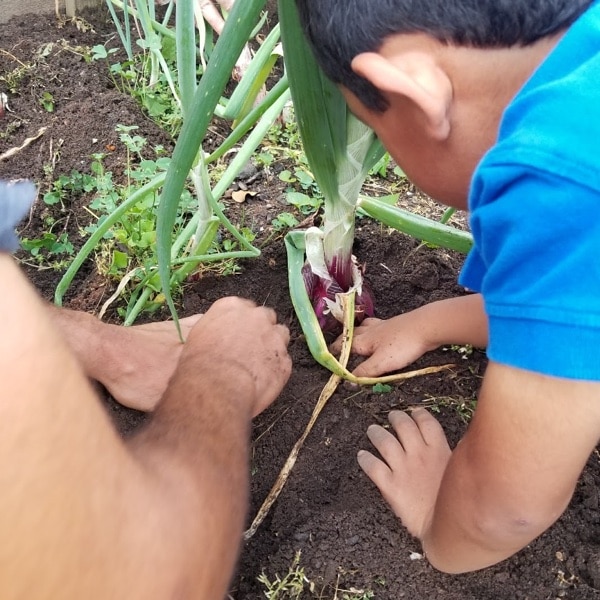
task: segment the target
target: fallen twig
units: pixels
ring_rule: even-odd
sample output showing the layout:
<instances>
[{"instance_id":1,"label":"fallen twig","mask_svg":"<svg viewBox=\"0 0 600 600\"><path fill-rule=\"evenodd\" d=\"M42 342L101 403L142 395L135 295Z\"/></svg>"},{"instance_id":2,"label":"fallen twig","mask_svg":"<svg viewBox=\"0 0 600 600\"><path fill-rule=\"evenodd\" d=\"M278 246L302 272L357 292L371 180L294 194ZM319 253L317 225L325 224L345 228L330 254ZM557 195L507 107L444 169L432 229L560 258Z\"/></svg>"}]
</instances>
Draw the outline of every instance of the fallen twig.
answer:
<instances>
[{"instance_id":1,"label":"fallen twig","mask_svg":"<svg viewBox=\"0 0 600 600\"><path fill-rule=\"evenodd\" d=\"M123 290L129 282L136 274L139 269L136 268L129 271L121 280L114 293L106 300L101 309L99 313L97 318L101 320L109 307L120 295Z\"/></svg>"},{"instance_id":2,"label":"fallen twig","mask_svg":"<svg viewBox=\"0 0 600 600\"><path fill-rule=\"evenodd\" d=\"M36 135L32 137L25 139L21 146L12 148L0 155L0 162L1 162L10 158L26 148L32 143L41 137L45 133L48 128L46 127L41 127Z\"/></svg>"}]
</instances>

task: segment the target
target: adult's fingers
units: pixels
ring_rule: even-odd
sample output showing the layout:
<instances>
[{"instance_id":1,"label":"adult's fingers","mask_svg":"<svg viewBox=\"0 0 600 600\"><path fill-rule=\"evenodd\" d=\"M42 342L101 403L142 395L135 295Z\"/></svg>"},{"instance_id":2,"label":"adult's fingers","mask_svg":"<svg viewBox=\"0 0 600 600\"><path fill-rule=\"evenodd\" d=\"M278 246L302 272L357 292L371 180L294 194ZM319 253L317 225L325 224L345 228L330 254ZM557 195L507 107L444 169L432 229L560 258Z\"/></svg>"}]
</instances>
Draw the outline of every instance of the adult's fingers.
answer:
<instances>
[{"instance_id":1,"label":"adult's fingers","mask_svg":"<svg viewBox=\"0 0 600 600\"><path fill-rule=\"evenodd\" d=\"M278 334L284 342L286 348L289 344L290 338L290 332L288 327L282 324L277 324L276 326L276 330Z\"/></svg>"}]
</instances>

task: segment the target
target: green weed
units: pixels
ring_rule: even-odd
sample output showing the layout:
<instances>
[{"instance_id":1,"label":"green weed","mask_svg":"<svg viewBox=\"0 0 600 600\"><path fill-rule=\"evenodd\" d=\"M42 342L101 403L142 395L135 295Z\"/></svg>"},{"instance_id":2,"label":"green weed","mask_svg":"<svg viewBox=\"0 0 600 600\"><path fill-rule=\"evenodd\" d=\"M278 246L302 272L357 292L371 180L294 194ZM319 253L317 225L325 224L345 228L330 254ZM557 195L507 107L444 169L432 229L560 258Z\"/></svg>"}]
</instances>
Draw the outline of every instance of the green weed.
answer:
<instances>
[{"instance_id":1,"label":"green weed","mask_svg":"<svg viewBox=\"0 0 600 600\"><path fill-rule=\"evenodd\" d=\"M277 174L278 179L288 185L285 193L286 201L296 212L284 211L272 220L271 224L275 232L284 232L299 225L301 219L320 210L324 201L323 195L310 171L297 126L293 113L293 108L286 107L284 124L275 124L269 131L261 147L254 157L257 166L268 172L271 167L276 164L291 165Z\"/></svg>"},{"instance_id":2,"label":"green weed","mask_svg":"<svg viewBox=\"0 0 600 600\"><path fill-rule=\"evenodd\" d=\"M84 208L90 214L90 221L79 228L80 238L88 238L104 222L131 193L132 189L142 186L168 167L169 161L162 146L154 147L154 159L143 158L148 155L146 139L136 133L137 127L120 125L117 129L120 141L126 147L126 183L116 184L112 173L104 168L104 154L93 154L89 174L76 171L56 177L42 197L44 204L54 211L65 212L75 199L82 197L91 198ZM162 304L156 272L156 258L154 248L156 241L156 223L157 193L150 193L145 196L108 230L96 249L95 260L99 273L112 280L121 282L126 276L128 283L124 291L125 300L130 303L136 283L156 277L155 291L145 303L144 310L152 311ZM74 246L66 231L54 232L60 222L48 213L44 218L44 231L35 239L26 238L22 240L22 248L31 255L27 260L42 268L63 268L69 264L74 254ZM191 195L185 192L178 216L179 228L183 227L195 209L196 204ZM53 167L48 165L47 176L52 177Z\"/></svg>"},{"instance_id":3,"label":"green weed","mask_svg":"<svg viewBox=\"0 0 600 600\"><path fill-rule=\"evenodd\" d=\"M46 231L38 238L33 239L25 238L21 239L21 247L30 254L33 264L38 267L43 268L62 269L69 264L70 260L74 253L74 246L68 238L68 234L64 232L56 234L51 231Z\"/></svg>"},{"instance_id":4,"label":"green weed","mask_svg":"<svg viewBox=\"0 0 600 600\"><path fill-rule=\"evenodd\" d=\"M283 212L278 214L276 218L272 220L271 224L273 228L276 232L281 232L295 227L299 224L299 220L290 212Z\"/></svg>"},{"instance_id":5,"label":"green weed","mask_svg":"<svg viewBox=\"0 0 600 600\"><path fill-rule=\"evenodd\" d=\"M269 600L374 600L375 596L373 591L353 588L343 589L339 587L339 574L336 582L319 589L316 583L308 579L305 573L304 568L300 566L301 552L297 551L286 575L282 577L276 574L273 580L269 579L264 572L258 577L258 581L264 586L263 594ZM385 581L381 579L375 582L382 586L385 585Z\"/></svg>"},{"instance_id":6,"label":"green weed","mask_svg":"<svg viewBox=\"0 0 600 600\"><path fill-rule=\"evenodd\" d=\"M280 577L277 573L272 581L268 578L264 572L258 577L258 581L264 585L265 589L263 593L268 600L296 600L301 598L308 585L308 591L314 591L314 586L305 575L303 568L299 566L301 554L298 550L286 576Z\"/></svg>"},{"instance_id":7,"label":"green weed","mask_svg":"<svg viewBox=\"0 0 600 600\"><path fill-rule=\"evenodd\" d=\"M49 91L44 91L41 95L39 99L39 103L46 112L53 113L55 109L55 101L53 96Z\"/></svg>"},{"instance_id":8,"label":"green weed","mask_svg":"<svg viewBox=\"0 0 600 600\"><path fill-rule=\"evenodd\" d=\"M467 360L473 353L474 349L472 345L467 344L465 345L452 345L448 347L443 348L444 351L449 351L456 352L463 360Z\"/></svg>"},{"instance_id":9,"label":"green weed","mask_svg":"<svg viewBox=\"0 0 600 600\"><path fill-rule=\"evenodd\" d=\"M313 177L306 168L301 166L295 168L293 172L286 170L280 172L279 179L284 182L290 184L286 191L286 199L288 203L296 208L302 215L308 215L317 212L323 204L323 196ZM297 191L298 188L304 191Z\"/></svg>"},{"instance_id":10,"label":"green weed","mask_svg":"<svg viewBox=\"0 0 600 600\"><path fill-rule=\"evenodd\" d=\"M23 259L26 263L34 265L39 268L62 269L69 265L75 252L74 246L65 228L68 222L67 205L78 197L95 189L93 177L78 172L74 170L69 174L59 176L55 181L51 182L49 188L42 196L43 203L50 208L59 205L58 211L66 216L57 219L55 212L42 211L42 233L36 238L30 238L24 237L21 241L21 248L29 253L29 257ZM53 167L47 166L47 176L51 175ZM62 231L57 232L58 227L62 227Z\"/></svg>"},{"instance_id":11,"label":"green weed","mask_svg":"<svg viewBox=\"0 0 600 600\"><path fill-rule=\"evenodd\" d=\"M372 391L375 393L390 393L393 389L393 388L390 384L377 383L372 387Z\"/></svg>"},{"instance_id":12,"label":"green weed","mask_svg":"<svg viewBox=\"0 0 600 600\"><path fill-rule=\"evenodd\" d=\"M429 408L432 412L439 413L443 407L452 409L465 424L469 423L473 416L477 405L477 398L445 397L436 397L424 400L423 405Z\"/></svg>"},{"instance_id":13,"label":"green weed","mask_svg":"<svg viewBox=\"0 0 600 600\"><path fill-rule=\"evenodd\" d=\"M4 82L8 92L15 95L18 91L21 83L25 77L35 70L37 65L33 62L28 63L24 63L20 61L15 57L2 49L2 53L13 59L18 65L17 67L0 75L0 81Z\"/></svg>"},{"instance_id":14,"label":"green weed","mask_svg":"<svg viewBox=\"0 0 600 600\"><path fill-rule=\"evenodd\" d=\"M94 178L89 175L83 174L75 170L68 175L61 175L52 183L50 188L43 196L43 202L49 206L55 205L60 203L61 210L65 211L65 201L89 192L93 191L95 188Z\"/></svg>"},{"instance_id":15,"label":"green weed","mask_svg":"<svg viewBox=\"0 0 600 600\"><path fill-rule=\"evenodd\" d=\"M92 60L99 61L106 61L109 72L115 87L121 92L131 96L138 102L146 114L163 129L175 138L179 134L183 120L181 108L173 94L166 76L162 72L156 80L149 84L149 76L152 66L150 54L146 52L136 53L131 60L111 63L110 59L117 49L108 49L103 45L93 46L91 53ZM175 46L172 40L165 37L162 48L163 54L168 65L175 71Z\"/></svg>"},{"instance_id":16,"label":"green weed","mask_svg":"<svg viewBox=\"0 0 600 600\"><path fill-rule=\"evenodd\" d=\"M100 273L116 281L128 281L122 293L128 305L137 299L136 291L137 283L146 282L153 290L141 310L152 312L162 305L164 298L159 290L155 249L158 194L151 191L141 197L104 235L95 252L96 265ZM119 139L126 149L126 183L122 185L115 184L112 172L105 170L103 162L104 154L94 154L91 169L94 184L93 199L87 207L93 218L92 222L81 230L85 237L94 233L103 222L110 215L129 197L133 190L143 186L168 167L170 159L164 156L164 148L160 146L154 148L154 158L145 158L147 140L136 133L137 127L120 125L117 129ZM183 196L177 219L179 231L195 211L196 202L186 190ZM124 317L126 310L119 306L118 311Z\"/></svg>"}]
</instances>

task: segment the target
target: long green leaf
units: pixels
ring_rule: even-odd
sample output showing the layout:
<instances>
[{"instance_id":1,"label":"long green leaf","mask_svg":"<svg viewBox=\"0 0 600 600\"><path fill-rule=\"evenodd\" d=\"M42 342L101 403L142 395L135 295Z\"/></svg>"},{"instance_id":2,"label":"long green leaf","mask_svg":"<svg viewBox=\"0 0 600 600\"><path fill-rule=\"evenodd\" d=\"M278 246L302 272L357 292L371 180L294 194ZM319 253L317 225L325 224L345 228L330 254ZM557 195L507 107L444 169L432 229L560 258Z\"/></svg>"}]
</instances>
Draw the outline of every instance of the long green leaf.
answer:
<instances>
[{"instance_id":1,"label":"long green leaf","mask_svg":"<svg viewBox=\"0 0 600 600\"><path fill-rule=\"evenodd\" d=\"M128 37L129 42L124 42L124 46L128 52L129 61L133 59L133 53L129 57L129 52L131 48L129 20L129 14L136 20L139 16L139 15L135 8L132 7L125 3L125 4L119 0L106 0L112 15L114 12L114 7L116 7L123 11L126 18ZM162 23L155 21L151 21L151 24L155 31L159 33L163 36L173 39L177 38L174 31ZM120 29L116 19L115 21L115 25L118 31Z\"/></svg>"},{"instance_id":2,"label":"long green leaf","mask_svg":"<svg viewBox=\"0 0 600 600\"><path fill-rule=\"evenodd\" d=\"M277 24L270 33L254 56L247 70L231 95L224 111L223 117L231 121L243 119L245 115L241 113L248 103L252 104L256 98L258 92L266 80L267 75L271 72L274 63L277 57L273 57L273 52L280 38L280 28Z\"/></svg>"},{"instance_id":3,"label":"long green leaf","mask_svg":"<svg viewBox=\"0 0 600 600\"><path fill-rule=\"evenodd\" d=\"M123 46L128 56L128 60L133 61L133 50L131 44L130 24L129 17L130 11L124 9L124 15L125 31L123 28L114 7L116 5L123 9L123 5L119 5L111 0L106 0L106 2L114 24Z\"/></svg>"},{"instance_id":4,"label":"long green leaf","mask_svg":"<svg viewBox=\"0 0 600 600\"><path fill-rule=\"evenodd\" d=\"M388 226L428 243L465 253L472 249L473 239L470 233L458 229L396 207L376 198L360 197L357 205L364 213Z\"/></svg>"},{"instance_id":5,"label":"long green leaf","mask_svg":"<svg viewBox=\"0 0 600 600\"><path fill-rule=\"evenodd\" d=\"M290 99L289 90L289 86L287 78L284 74L279 81L268 91L263 101L250 112L235 128L228 137L214 152L207 156L205 160L207 164L211 163L219 159L235 146L242 138L255 124L266 111L280 99L284 97L284 104Z\"/></svg>"},{"instance_id":6,"label":"long green leaf","mask_svg":"<svg viewBox=\"0 0 600 600\"><path fill-rule=\"evenodd\" d=\"M178 205L187 177L199 151L217 103L230 78L233 67L257 20L266 0L243 0L235 3L213 52L206 70L195 92L189 113L184 122L180 136L176 144L159 205L157 219L157 254L161 285L169 307L178 325L178 319L170 290L171 250L171 236L176 218Z\"/></svg>"},{"instance_id":7,"label":"long green leaf","mask_svg":"<svg viewBox=\"0 0 600 600\"><path fill-rule=\"evenodd\" d=\"M295 3L290 0L279 0L279 15L284 52L284 60L292 94L297 122L304 144L304 150L315 179L325 196L335 200L338 195L337 165L339 158L344 156L346 151L346 122L347 108L343 97L337 87L323 75L302 32Z\"/></svg>"},{"instance_id":8,"label":"long green leaf","mask_svg":"<svg viewBox=\"0 0 600 600\"><path fill-rule=\"evenodd\" d=\"M196 88L196 46L195 31L194 8L194 0L178 0L176 11L176 38L177 60L177 71L183 118L187 118L193 99Z\"/></svg>"}]
</instances>

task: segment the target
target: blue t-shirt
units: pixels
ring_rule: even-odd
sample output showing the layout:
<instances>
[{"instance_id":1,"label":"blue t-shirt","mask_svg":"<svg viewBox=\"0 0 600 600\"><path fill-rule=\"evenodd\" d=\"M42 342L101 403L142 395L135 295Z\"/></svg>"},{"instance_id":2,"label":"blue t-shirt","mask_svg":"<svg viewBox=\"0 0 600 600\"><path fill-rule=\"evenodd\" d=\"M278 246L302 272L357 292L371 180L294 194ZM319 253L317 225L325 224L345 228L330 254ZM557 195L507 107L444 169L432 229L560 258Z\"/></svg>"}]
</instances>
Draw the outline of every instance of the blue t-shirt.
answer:
<instances>
[{"instance_id":1,"label":"blue t-shirt","mask_svg":"<svg viewBox=\"0 0 600 600\"><path fill-rule=\"evenodd\" d=\"M461 274L460 284L483 294L489 321L488 357L496 362L553 376L600 381L600 1L595 3L575 22L507 108L502 120L497 144L484 156L473 177L469 201L471 226L475 243Z\"/></svg>"}]
</instances>

